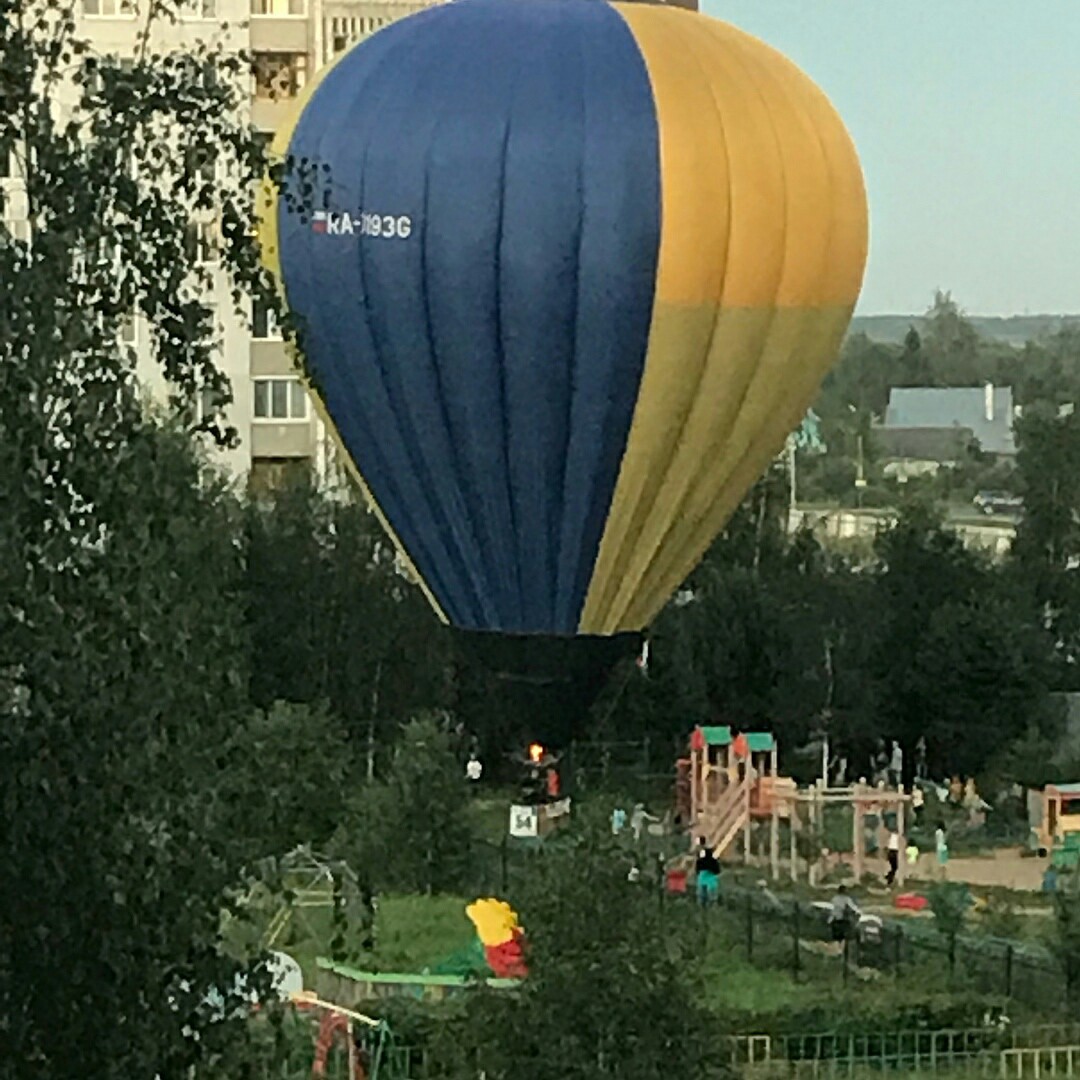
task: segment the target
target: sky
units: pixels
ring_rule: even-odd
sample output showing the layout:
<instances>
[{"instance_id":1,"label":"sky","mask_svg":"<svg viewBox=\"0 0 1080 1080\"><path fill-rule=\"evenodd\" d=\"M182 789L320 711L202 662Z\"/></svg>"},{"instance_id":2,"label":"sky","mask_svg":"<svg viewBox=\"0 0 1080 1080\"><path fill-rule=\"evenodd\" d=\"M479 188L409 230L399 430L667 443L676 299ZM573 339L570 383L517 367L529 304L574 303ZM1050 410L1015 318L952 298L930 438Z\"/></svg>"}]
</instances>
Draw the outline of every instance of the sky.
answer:
<instances>
[{"instance_id":1,"label":"sky","mask_svg":"<svg viewBox=\"0 0 1080 1080\"><path fill-rule=\"evenodd\" d=\"M1080 313L1080 0L701 0L703 12L726 20L767 41L791 58L828 94L852 134L864 168L870 205L871 239L867 274L858 309L859 314L918 313L930 306L935 288L947 289L968 313L984 315Z\"/></svg>"}]
</instances>

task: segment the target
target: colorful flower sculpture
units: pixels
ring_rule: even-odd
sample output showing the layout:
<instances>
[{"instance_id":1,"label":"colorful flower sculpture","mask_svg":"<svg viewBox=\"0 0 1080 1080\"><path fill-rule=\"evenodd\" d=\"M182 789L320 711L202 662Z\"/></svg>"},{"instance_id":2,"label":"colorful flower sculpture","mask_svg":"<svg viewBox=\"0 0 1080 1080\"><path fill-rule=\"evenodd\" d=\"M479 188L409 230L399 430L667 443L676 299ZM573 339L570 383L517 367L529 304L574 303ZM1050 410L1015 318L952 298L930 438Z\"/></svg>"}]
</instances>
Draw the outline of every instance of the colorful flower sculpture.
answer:
<instances>
[{"instance_id":1,"label":"colorful flower sculpture","mask_svg":"<svg viewBox=\"0 0 1080 1080\"><path fill-rule=\"evenodd\" d=\"M523 951L524 937L517 916L508 903L493 898L479 899L466 908L466 913L476 928L479 939L484 948L485 958L493 974L499 978L521 978L528 974Z\"/></svg>"}]
</instances>

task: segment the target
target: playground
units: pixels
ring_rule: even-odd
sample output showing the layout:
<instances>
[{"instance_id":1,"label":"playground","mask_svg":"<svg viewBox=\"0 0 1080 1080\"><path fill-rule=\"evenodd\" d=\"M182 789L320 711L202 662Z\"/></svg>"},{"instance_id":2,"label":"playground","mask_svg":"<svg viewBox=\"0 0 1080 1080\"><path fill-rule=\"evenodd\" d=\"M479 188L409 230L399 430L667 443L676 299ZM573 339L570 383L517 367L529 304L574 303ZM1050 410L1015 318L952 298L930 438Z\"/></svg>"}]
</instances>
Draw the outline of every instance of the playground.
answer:
<instances>
[{"instance_id":1,"label":"playground","mask_svg":"<svg viewBox=\"0 0 1080 1080\"><path fill-rule=\"evenodd\" d=\"M696 726L689 739L687 753L676 762L676 818L688 822L688 835L704 839L718 857L732 864L764 870L774 882L782 878L815 886L863 882L866 877L884 880L889 871L889 839L894 834L903 843L894 876L896 886L945 880L978 888L1037 893L1047 887L1047 870L1073 870L1080 862L1080 784L1048 785L1045 791L1027 792L1029 844L984 845L981 850L941 854L934 824L941 824L947 845L950 815L962 833L970 832L949 786L924 783L909 788L860 780L847 786L828 786L822 781L802 787L779 771L779 746L768 732L735 733L730 726Z\"/></svg>"},{"instance_id":2,"label":"playground","mask_svg":"<svg viewBox=\"0 0 1080 1080\"><path fill-rule=\"evenodd\" d=\"M493 993L512 993L528 975L528 931L508 901L548 846L604 814L612 823L612 853L626 865L626 888L657 911L663 936L695 945L699 1001L732 1031L732 1062L747 1071L803 1053L796 1046L814 1044L814 1059L844 1060L846 1071L897 1055L893 1066L917 1075L923 1053L917 1039L908 1055L907 1015L943 1017L934 1055L958 1064L994 1062L1045 1046L1032 1025L1058 1021L1071 992L1053 950L1053 904L1045 889L1049 867L1069 874L1075 849L1072 787L1060 786L1029 796L1032 842L973 850L962 842L946 862L926 839L950 811L928 806L912 789L860 782L844 786L800 785L780 770L781 750L772 734L714 725L694 727L674 767L668 802L618 799L591 785L587 796L536 780L534 754L524 759L531 783L484 796L469 809L489 832L485 844L500 855L478 875L473 895L368 895L348 867L303 849L284 861L288 902L271 894L251 894L261 944L297 960L303 988L289 993L296 1069L306 1053L311 1075L370 1080L440 1075L423 1038L399 1018L404 1005L436 1017L481 984ZM693 902L691 854L702 836L722 860L720 902L704 909ZM840 945L829 935L830 900L844 883L860 915L851 936ZM825 1042L838 1029L867 1033L887 1015L901 1017L900 1027L858 1053ZM935 892L943 883L962 892L960 921L947 933ZM891 885L886 882L891 837L921 837L922 847L906 842ZM988 1018L1008 1013L1009 1043ZM959 838L967 811L951 810ZM646 869L660 858L663 874Z\"/></svg>"}]
</instances>

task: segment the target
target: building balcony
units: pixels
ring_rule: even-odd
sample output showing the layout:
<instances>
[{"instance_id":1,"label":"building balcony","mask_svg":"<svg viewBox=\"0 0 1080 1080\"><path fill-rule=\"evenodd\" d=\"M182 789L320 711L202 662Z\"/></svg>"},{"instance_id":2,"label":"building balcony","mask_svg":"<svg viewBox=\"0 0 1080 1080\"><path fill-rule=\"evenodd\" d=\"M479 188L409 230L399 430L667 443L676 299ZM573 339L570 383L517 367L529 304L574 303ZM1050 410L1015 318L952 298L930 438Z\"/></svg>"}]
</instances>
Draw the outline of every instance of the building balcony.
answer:
<instances>
[{"instance_id":1,"label":"building balcony","mask_svg":"<svg viewBox=\"0 0 1080 1080\"><path fill-rule=\"evenodd\" d=\"M310 50L310 22L302 13L298 15L274 13L267 14L253 14L250 21L250 47L253 53L265 52L306 53Z\"/></svg>"},{"instance_id":2,"label":"building balcony","mask_svg":"<svg viewBox=\"0 0 1080 1080\"><path fill-rule=\"evenodd\" d=\"M250 342L250 374L253 378L280 376L291 376L297 374L284 340L270 338L264 339L256 338Z\"/></svg>"},{"instance_id":3,"label":"building balcony","mask_svg":"<svg viewBox=\"0 0 1080 1080\"><path fill-rule=\"evenodd\" d=\"M316 451L316 423L314 419L303 421L290 421L254 420L250 427L250 446L252 459L280 459L312 458Z\"/></svg>"}]
</instances>

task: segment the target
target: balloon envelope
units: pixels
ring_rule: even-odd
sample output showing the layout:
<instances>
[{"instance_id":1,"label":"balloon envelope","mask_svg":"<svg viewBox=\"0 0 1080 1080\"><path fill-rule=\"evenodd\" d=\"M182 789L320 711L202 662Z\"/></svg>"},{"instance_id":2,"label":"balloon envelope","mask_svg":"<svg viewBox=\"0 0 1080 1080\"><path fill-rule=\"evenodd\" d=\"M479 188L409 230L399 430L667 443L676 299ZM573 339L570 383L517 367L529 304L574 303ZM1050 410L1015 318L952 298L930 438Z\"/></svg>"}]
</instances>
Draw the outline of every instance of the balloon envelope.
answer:
<instances>
[{"instance_id":1,"label":"balloon envelope","mask_svg":"<svg viewBox=\"0 0 1080 1080\"><path fill-rule=\"evenodd\" d=\"M442 617L462 628L532 634L610 634L644 627L689 572L805 411L842 340L858 293L866 254L866 202L858 161L844 126L820 91L786 59L763 43L719 21L679 9L591 0L458 0L396 22L343 55L310 91L275 143L291 162L285 190L297 195L307 179L313 213L298 213L277 196L263 224L263 257L281 275L289 308L299 317L307 366L324 413L392 537Z\"/></svg>"}]
</instances>

